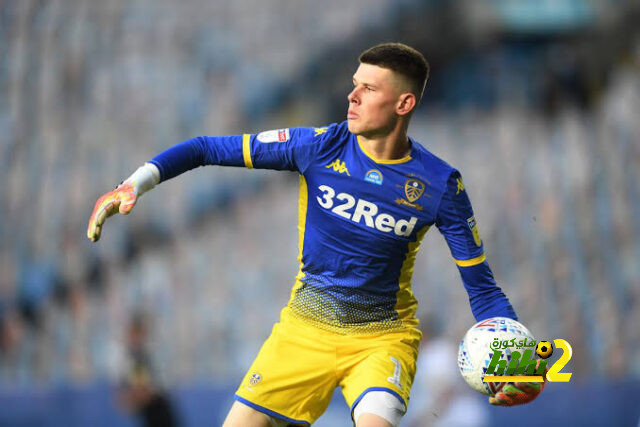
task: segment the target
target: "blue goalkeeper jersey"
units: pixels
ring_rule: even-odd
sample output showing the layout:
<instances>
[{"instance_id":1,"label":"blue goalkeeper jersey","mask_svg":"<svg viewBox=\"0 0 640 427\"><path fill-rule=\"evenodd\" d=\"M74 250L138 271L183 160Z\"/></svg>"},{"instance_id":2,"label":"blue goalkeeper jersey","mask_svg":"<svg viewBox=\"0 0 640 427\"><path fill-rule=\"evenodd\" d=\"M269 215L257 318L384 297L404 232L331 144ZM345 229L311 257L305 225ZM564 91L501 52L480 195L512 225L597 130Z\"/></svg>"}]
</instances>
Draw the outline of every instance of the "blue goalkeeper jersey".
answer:
<instances>
[{"instance_id":1,"label":"blue goalkeeper jersey","mask_svg":"<svg viewBox=\"0 0 640 427\"><path fill-rule=\"evenodd\" d=\"M469 296L472 312L477 320L495 316L504 316L516 319L514 310L496 283L485 257L474 214L460 173L410 138L411 150L407 157L396 160L381 160L368 153L357 136L349 132L347 122L316 128L288 128L238 136L215 137L203 136L186 141L162 153L150 161L159 168L163 181L194 167L211 164L296 171L300 173L299 214L299 269L285 313L320 327L344 333L368 333L417 327L416 313L417 303L411 289L411 279L420 242L434 224L445 238Z\"/></svg>"}]
</instances>

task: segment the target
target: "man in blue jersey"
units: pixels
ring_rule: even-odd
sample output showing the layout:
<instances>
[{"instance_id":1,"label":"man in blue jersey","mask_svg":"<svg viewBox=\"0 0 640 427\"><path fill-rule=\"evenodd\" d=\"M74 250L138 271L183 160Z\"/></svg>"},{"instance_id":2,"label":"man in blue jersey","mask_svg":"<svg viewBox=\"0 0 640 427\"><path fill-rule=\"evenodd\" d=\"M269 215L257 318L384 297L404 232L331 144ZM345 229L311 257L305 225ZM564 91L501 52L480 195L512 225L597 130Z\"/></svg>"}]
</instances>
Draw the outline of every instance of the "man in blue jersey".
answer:
<instances>
[{"instance_id":1,"label":"man in blue jersey","mask_svg":"<svg viewBox=\"0 0 640 427\"><path fill-rule=\"evenodd\" d=\"M287 305L239 387L224 426L310 425L324 412L336 387L340 386L357 427L397 426L406 411L421 337L415 315L417 304L411 290L411 275L421 240L433 224L444 235L469 296L472 311L477 321L498 315L517 319L514 310L498 286L487 263L469 198L459 172L407 136L410 119L422 96L430 68L421 53L403 44L387 43L370 48L360 56L360 64L353 77L353 90L348 96L347 122L316 128L286 128L245 135L218 137L204 136L185 141L156 156L115 189L97 200L88 228L88 238L97 242L105 219L116 213L129 214L140 195L162 182L195 167L209 164L298 171L300 175L299 217L299 270ZM529 402L540 392L541 385L511 384L489 401L493 404L510 405Z\"/></svg>"}]
</instances>

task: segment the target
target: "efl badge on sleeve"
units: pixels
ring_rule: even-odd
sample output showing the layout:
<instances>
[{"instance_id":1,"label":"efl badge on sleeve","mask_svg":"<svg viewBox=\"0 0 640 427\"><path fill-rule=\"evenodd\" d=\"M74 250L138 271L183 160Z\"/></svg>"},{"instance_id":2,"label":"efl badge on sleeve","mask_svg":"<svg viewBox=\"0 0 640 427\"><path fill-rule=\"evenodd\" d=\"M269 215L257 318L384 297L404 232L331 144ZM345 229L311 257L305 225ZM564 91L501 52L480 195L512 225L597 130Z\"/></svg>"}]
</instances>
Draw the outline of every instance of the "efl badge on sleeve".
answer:
<instances>
[{"instance_id":1,"label":"efl badge on sleeve","mask_svg":"<svg viewBox=\"0 0 640 427\"><path fill-rule=\"evenodd\" d=\"M404 188L405 194L407 198L410 202L414 202L419 199L422 195L425 189L425 184L418 180L413 178L406 180Z\"/></svg>"},{"instance_id":2,"label":"efl badge on sleeve","mask_svg":"<svg viewBox=\"0 0 640 427\"><path fill-rule=\"evenodd\" d=\"M289 140L290 136L290 132L288 128L284 129L279 129L266 131L262 132L257 135L257 141L264 143L285 142Z\"/></svg>"},{"instance_id":3,"label":"efl badge on sleeve","mask_svg":"<svg viewBox=\"0 0 640 427\"><path fill-rule=\"evenodd\" d=\"M482 244L477 225L475 218L476 217L472 217L467 220L469 228L471 229L475 244L479 247Z\"/></svg>"}]
</instances>

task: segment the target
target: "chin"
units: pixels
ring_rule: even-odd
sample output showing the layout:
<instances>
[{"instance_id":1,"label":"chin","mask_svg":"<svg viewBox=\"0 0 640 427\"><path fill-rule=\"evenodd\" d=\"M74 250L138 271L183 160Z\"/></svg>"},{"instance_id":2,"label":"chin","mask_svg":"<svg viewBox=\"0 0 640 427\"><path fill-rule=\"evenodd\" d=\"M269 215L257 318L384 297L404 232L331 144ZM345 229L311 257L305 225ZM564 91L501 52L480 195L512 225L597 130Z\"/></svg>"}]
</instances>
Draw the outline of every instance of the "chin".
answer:
<instances>
[{"instance_id":1,"label":"chin","mask_svg":"<svg viewBox=\"0 0 640 427\"><path fill-rule=\"evenodd\" d=\"M351 120L349 120L348 123L348 127L349 131L353 134L358 135L362 132L361 131L360 127Z\"/></svg>"}]
</instances>

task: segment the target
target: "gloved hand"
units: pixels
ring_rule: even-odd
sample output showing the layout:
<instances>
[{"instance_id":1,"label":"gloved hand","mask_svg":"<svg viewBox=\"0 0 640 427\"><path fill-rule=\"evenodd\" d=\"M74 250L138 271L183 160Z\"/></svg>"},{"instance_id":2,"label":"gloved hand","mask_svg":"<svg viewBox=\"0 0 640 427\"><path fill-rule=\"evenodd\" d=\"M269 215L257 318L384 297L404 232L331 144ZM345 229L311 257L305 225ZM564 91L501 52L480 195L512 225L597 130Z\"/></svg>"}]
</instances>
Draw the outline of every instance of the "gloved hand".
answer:
<instances>
[{"instance_id":1,"label":"gloved hand","mask_svg":"<svg viewBox=\"0 0 640 427\"><path fill-rule=\"evenodd\" d=\"M544 388L547 380L546 375L548 368L546 368L543 376L544 382L523 382L509 383L505 384L501 390L495 394L495 396L489 398L489 403L493 405L502 406L514 406L528 403L534 400L541 392Z\"/></svg>"},{"instance_id":2,"label":"gloved hand","mask_svg":"<svg viewBox=\"0 0 640 427\"><path fill-rule=\"evenodd\" d=\"M87 236L91 241L96 242L100 239L102 227L107 218L117 213L126 214L130 213L134 206L137 200L137 196L133 182L126 181L111 191L100 197L95 204L94 208L89 221L87 232Z\"/></svg>"},{"instance_id":3,"label":"gloved hand","mask_svg":"<svg viewBox=\"0 0 640 427\"><path fill-rule=\"evenodd\" d=\"M101 235L102 226L107 218L117 213L128 214L133 208L137 200L141 195L155 187L160 181L160 173L158 168L152 163L146 163L140 167L126 180L112 191L105 194L98 199L95 205L89 221L87 232L87 237L94 242L98 241Z\"/></svg>"}]
</instances>

